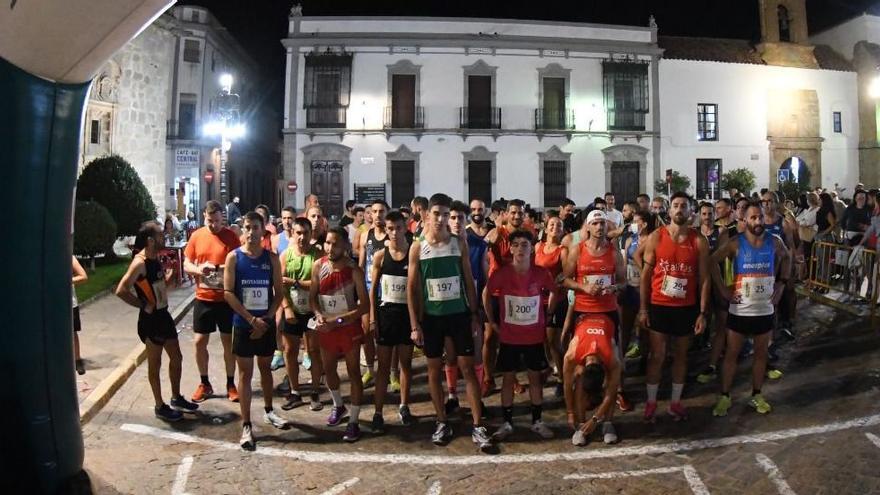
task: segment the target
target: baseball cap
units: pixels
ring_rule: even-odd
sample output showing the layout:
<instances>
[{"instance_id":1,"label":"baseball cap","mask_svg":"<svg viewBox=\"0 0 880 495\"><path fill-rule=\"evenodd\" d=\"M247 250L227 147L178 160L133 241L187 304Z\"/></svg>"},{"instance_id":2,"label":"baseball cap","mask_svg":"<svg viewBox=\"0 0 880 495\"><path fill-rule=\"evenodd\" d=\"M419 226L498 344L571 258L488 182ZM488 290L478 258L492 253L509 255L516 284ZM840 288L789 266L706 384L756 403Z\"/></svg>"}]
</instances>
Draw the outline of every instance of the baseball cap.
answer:
<instances>
[{"instance_id":1,"label":"baseball cap","mask_svg":"<svg viewBox=\"0 0 880 495\"><path fill-rule=\"evenodd\" d=\"M605 212L601 210L592 210L588 215L586 221L588 224L598 220L606 221L607 217Z\"/></svg>"}]
</instances>

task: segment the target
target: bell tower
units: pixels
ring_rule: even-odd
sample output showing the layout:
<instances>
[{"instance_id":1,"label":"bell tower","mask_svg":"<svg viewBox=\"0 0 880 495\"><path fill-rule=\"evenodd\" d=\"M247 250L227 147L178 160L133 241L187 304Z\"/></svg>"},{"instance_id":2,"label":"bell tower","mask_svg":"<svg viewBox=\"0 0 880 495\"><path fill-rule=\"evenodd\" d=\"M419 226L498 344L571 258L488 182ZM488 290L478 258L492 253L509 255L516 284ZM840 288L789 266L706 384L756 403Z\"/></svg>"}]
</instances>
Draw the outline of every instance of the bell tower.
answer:
<instances>
[{"instance_id":1,"label":"bell tower","mask_svg":"<svg viewBox=\"0 0 880 495\"><path fill-rule=\"evenodd\" d=\"M760 9L761 41L756 47L765 63L772 65L806 68L818 68L818 64L813 53L814 47L809 44L807 26L805 0L758 0Z\"/></svg>"}]
</instances>

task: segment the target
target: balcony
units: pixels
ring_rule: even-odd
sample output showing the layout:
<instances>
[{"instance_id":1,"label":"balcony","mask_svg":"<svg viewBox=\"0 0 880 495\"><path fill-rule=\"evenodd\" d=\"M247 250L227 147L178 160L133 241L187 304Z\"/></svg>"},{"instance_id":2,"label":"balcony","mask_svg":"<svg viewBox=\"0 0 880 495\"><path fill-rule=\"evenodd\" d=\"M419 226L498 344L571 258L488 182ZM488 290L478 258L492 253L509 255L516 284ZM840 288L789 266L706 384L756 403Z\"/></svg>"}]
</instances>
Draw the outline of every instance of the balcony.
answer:
<instances>
[{"instance_id":1,"label":"balcony","mask_svg":"<svg viewBox=\"0 0 880 495\"><path fill-rule=\"evenodd\" d=\"M312 107L306 108L306 124L308 128L346 128L346 119L347 107L343 106L328 106L326 107Z\"/></svg>"},{"instance_id":2,"label":"balcony","mask_svg":"<svg viewBox=\"0 0 880 495\"><path fill-rule=\"evenodd\" d=\"M459 107L459 128L464 129L501 129L501 108L497 107Z\"/></svg>"},{"instance_id":3,"label":"balcony","mask_svg":"<svg viewBox=\"0 0 880 495\"><path fill-rule=\"evenodd\" d=\"M609 130L617 130L640 131L645 130L645 121L647 110L619 110L607 109L607 126Z\"/></svg>"},{"instance_id":4,"label":"balcony","mask_svg":"<svg viewBox=\"0 0 880 495\"><path fill-rule=\"evenodd\" d=\"M534 112L534 120L535 130L573 130L575 127L574 114L572 110L561 109L555 109L537 108Z\"/></svg>"},{"instance_id":5,"label":"balcony","mask_svg":"<svg viewBox=\"0 0 880 495\"><path fill-rule=\"evenodd\" d=\"M424 129L424 107L417 106L410 110L409 108L403 110L392 107L384 107L383 129Z\"/></svg>"}]
</instances>

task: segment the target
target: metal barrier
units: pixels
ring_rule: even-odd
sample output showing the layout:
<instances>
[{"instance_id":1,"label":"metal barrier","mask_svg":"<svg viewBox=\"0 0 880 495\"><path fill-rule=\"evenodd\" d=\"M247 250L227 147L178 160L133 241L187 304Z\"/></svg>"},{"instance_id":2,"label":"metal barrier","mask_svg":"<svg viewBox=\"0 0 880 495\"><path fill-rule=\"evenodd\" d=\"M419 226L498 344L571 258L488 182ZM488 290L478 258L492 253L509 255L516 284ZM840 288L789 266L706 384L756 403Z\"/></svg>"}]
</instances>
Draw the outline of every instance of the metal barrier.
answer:
<instances>
[{"instance_id":1,"label":"metal barrier","mask_svg":"<svg viewBox=\"0 0 880 495\"><path fill-rule=\"evenodd\" d=\"M808 260L805 294L818 302L849 312L858 316L869 317L874 321L878 303L878 280L877 251L860 247L854 247L832 242L816 240L813 244L812 252Z\"/></svg>"}]
</instances>

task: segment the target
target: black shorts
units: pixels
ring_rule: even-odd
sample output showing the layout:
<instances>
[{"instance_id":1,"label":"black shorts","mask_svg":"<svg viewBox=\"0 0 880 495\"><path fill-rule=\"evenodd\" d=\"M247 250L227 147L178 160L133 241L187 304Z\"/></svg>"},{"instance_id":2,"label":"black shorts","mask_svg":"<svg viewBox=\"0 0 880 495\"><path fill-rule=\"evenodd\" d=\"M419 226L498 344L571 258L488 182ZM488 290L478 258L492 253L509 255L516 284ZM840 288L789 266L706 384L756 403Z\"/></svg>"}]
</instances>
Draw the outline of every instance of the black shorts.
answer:
<instances>
[{"instance_id":1,"label":"black shorts","mask_svg":"<svg viewBox=\"0 0 880 495\"><path fill-rule=\"evenodd\" d=\"M166 340L176 340L178 337L176 327L173 319L167 309L162 309L149 314L141 310L139 314L137 328L139 338L144 344L148 338L154 344L162 346Z\"/></svg>"},{"instance_id":2,"label":"black shorts","mask_svg":"<svg viewBox=\"0 0 880 495\"><path fill-rule=\"evenodd\" d=\"M532 371L544 371L548 366L543 342L539 344L525 345L508 344L501 342L499 348L496 365L497 372L513 372L522 371L525 369Z\"/></svg>"},{"instance_id":3,"label":"black shorts","mask_svg":"<svg viewBox=\"0 0 880 495\"><path fill-rule=\"evenodd\" d=\"M378 307L377 316L378 320L376 340L377 345L386 346L409 345L413 345L411 338L411 329L408 310L406 305L396 305L386 305Z\"/></svg>"},{"instance_id":4,"label":"black shorts","mask_svg":"<svg viewBox=\"0 0 880 495\"><path fill-rule=\"evenodd\" d=\"M741 316L729 314L727 320L727 328L737 333L748 336L756 336L765 334L774 329L774 314L762 316Z\"/></svg>"},{"instance_id":5,"label":"black shorts","mask_svg":"<svg viewBox=\"0 0 880 495\"><path fill-rule=\"evenodd\" d=\"M82 329L79 306L72 308L73 328L75 332L80 332Z\"/></svg>"},{"instance_id":6,"label":"black shorts","mask_svg":"<svg viewBox=\"0 0 880 495\"><path fill-rule=\"evenodd\" d=\"M296 317L297 321L294 323L287 322L286 319L282 318L282 332L285 334L301 337L309 330L307 326L310 319L314 317L313 313L303 315L296 313Z\"/></svg>"},{"instance_id":7,"label":"black shorts","mask_svg":"<svg viewBox=\"0 0 880 495\"><path fill-rule=\"evenodd\" d=\"M252 328L241 328L237 327L233 328L232 343L232 352L235 356L245 358L253 358L254 356L265 357L271 357L276 349L276 336L274 318L270 318L269 320L265 320L269 327L265 333L258 339L250 339Z\"/></svg>"},{"instance_id":8,"label":"black shorts","mask_svg":"<svg viewBox=\"0 0 880 495\"><path fill-rule=\"evenodd\" d=\"M547 326L551 328L555 328L559 329L563 328L569 305L568 305L567 297L563 296L557 299L558 301L555 311L550 316Z\"/></svg>"},{"instance_id":9,"label":"black shorts","mask_svg":"<svg viewBox=\"0 0 880 495\"><path fill-rule=\"evenodd\" d=\"M694 325L699 314L699 305L679 307L654 305L652 303L649 307L649 315L650 330L677 337L694 336Z\"/></svg>"},{"instance_id":10,"label":"black shorts","mask_svg":"<svg viewBox=\"0 0 880 495\"><path fill-rule=\"evenodd\" d=\"M232 330L232 324L233 312L229 305L225 302L218 302L204 301L196 299L193 308L193 329L195 333L208 334L218 330L222 333L229 334Z\"/></svg>"},{"instance_id":11,"label":"black shorts","mask_svg":"<svg viewBox=\"0 0 880 495\"><path fill-rule=\"evenodd\" d=\"M445 338L449 337L453 342L456 355L462 357L473 357L475 351L474 340L471 325L471 316L469 312L448 315L436 316L426 314L421 322L424 341L424 353L427 358L439 358L443 356Z\"/></svg>"}]
</instances>

